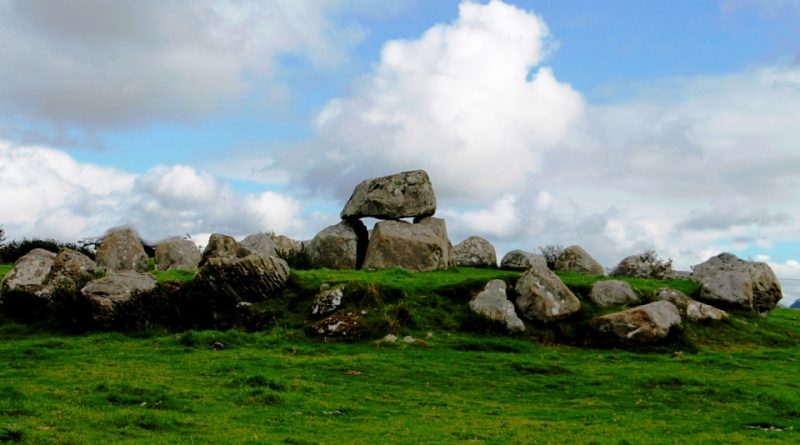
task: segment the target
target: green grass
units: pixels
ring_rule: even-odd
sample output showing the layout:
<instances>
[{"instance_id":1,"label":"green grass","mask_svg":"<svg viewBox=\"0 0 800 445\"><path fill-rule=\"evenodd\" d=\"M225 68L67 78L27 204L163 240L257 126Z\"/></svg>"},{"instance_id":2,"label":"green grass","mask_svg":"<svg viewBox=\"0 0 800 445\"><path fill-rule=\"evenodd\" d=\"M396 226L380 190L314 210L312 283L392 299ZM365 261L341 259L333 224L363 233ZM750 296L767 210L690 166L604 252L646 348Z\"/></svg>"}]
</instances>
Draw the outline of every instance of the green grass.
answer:
<instances>
[{"instance_id":1,"label":"green grass","mask_svg":"<svg viewBox=\"0 0 800 445\"><path fill-rule=\"evenodd\" d=\"M0 282L2 282L6 274L12 270L14 266L14 264L0 264Z\"/></svg>"},{"instance_id":2,"label":"green grass","mask_svg":"<svg viewBox=\"0 0 800 445\"><path fill-rule=\"evenodd\" d=\"M175 269L166 271L149 270L149 273L154 276L157 282L162 283L170 281L176 281L182 284L188 283L193 280L196 273L194 270L188 270Z\"/></svg>"},{"instance_id":3,"label":"green grass","mask_svg":"<svg viewBox=\"0 0 800 445\"><path fill-rule=\"evenodd\" d=\"M800 346L740 345L735 351L710 348L681 356L539 345L525 339L436 332L425 345L382 345L378 343L329 343L308 339L301 332L279 329L264 333L203 331L133 337L115 333L63 336L5 322L0 332L0 441L37 443L372 443L378 438L385 443L795 443L800 442L800 381L796 377ZM759 323L800 337L800 312L778 309ZM209 349L215 341L227 345L221 352Z\"/></svg>"}]
</instances>

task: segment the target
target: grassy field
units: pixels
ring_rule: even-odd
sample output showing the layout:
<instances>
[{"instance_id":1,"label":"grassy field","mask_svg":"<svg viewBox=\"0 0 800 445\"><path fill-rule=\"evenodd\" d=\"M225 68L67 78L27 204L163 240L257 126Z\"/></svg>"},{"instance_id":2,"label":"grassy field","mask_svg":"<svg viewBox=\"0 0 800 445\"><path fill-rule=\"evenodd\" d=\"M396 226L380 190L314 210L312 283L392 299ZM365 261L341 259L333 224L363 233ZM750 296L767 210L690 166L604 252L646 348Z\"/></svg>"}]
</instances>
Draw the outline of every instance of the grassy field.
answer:
<instances>
[{"instance_id":1,"label":"grassy field","mask_svg":"<svg viewBox=\"0 0 800 445\"><path fill-rule=\"evenodd\" d=\"M777 309L766 318L743 314L714 325L687 325L682 341L665 345L650 352L543 344L540 332L514 337L460 332L432 319L457 310L470 296L464 293L490 278L516 279L517 272L464 269L426 274L392 271L373 273L318 270L294 272L283 307L291 308L302 295L299 313L307 313L307 295L323 283L355 283L364 289L378 288L385 307L409 306L415 322L398 327L398 334L416 336L417 342L388 344L372 339L349 343L322 341L287 322L262 332L212 331L65 334L35 325L22 325L0 317L0 442L76 444L109 443L274 443L297 444L336 443L683 443L800 443L800 311ZM657 282L632 282L640 294L665 284L696 294L696 284L687 281ZM595 278L565 275L562 279L580 295Z\"/></svg>"}]
</instances>

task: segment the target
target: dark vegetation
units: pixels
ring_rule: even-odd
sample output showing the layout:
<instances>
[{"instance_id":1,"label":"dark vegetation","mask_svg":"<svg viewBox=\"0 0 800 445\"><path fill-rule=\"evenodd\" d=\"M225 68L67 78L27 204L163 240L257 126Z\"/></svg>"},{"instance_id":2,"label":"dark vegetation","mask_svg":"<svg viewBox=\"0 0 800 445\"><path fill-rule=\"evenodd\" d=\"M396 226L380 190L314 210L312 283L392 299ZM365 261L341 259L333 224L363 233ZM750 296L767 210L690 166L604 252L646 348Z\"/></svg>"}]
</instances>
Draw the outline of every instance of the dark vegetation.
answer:
<instances>
[{"instance_id":1,"label":"dark vegetation","mask_svg":"<svg viewBox=\"0 0 800 445\"><path fill-rule=\"evenodd\" d=\"M33 239L14 240L7 243L0 242L0 263L13 263L18 259L34 249L40 248L57 254L61 249L66 248L72 249L80 252L94 259L94 252L86 247L71 243L65 243L50 239L33 238Z\"/></svg>"}]
</instances>

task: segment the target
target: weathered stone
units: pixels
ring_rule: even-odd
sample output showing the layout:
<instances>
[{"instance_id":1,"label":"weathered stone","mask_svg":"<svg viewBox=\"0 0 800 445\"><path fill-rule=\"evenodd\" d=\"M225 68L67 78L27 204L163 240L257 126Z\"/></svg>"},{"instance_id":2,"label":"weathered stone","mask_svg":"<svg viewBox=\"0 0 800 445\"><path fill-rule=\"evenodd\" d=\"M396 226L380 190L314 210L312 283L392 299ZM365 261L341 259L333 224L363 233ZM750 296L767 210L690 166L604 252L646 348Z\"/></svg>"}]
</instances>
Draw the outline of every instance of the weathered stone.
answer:
<instances>
[{"instance_id":1,"label":"weathered stone","mask_svg":"<svg viewBox=\"0 0 800 445\"><path fill-rule=\"evenodd\" d=\"M617 305L627 305L639 303L639 298L627 282L616 280L602 280L595 282L592 286L590 293L590 299L597 305L601 307L607 307Z\"/></svg>"},{"instance_id":2,"label":"weathered stone","mask_svg":"<svg viewBox=\"0 0 800 445\"><path fill-rule=\"evenodd\" d=\"M516 304L523 316L531 320L547 322L558 320L570 316L580 310L580 301L554 273L547 268L546 265L535 265L526 271L517 282L515 289L518 294Z\"/></svg>"},{"instance_id":3,"label":"weathered stone","mask_svg":"<svg viewBox=\"0 0 800 445\"><path fill-rule=\"evenodd\" d=\"M680 291L672 288L663 287L655 290L652 296L652 301L668 301L674 304L679 310L681 314L685 314L690 298Z\"/></svg>"},{"instance_id":4,"label":"weathered stone","mask_svg":"<svg viewBox=\"0 0 800 445\"><path fill-rule=\"evenodd\" d=\"M51 272L56 255L53 253L44 249L37 248L32 250L18 259L15 263L14 267L6 276L2 284L2 288L4 292L13 291L29 294L40 297L46 297L52 290L47 284L47 280Z\"/></svg>"},{"instance_id":5,"label":"weathered stone","mask_svg":"<svg viewBox=\"0 0 800 445\"><path fill-rule=\"evenodd\" d=\"M275 247L276 252L279 252L287 254L301 251L301 243L293 239L283 235L275 235L271 235L271 239Z\"/></svg>"},{"instance_id":6,"label":"weathered stone","mask_svg":"<svg viewBox=\"0 0 800 445\"><path fill-rule=\"evenodd\" d=\"M147 270L148 257L137 233L132 228L126 227L110 230L97 248L96 257L96 264L108 271L132 271L143 272Z\"/></svg>"},{"instance_id":7,"label":"weathered stone","mask_svg":"<svg viewBox=\"0 0 800 445\"><path fill-rule=\"evenodd\" d=\"M231 236L217 233L213 233L210 237L208 243L203 252L201 260L197 267L201 268L210 260L214 258L221 259L232 259L243 258L252 254L249 250L240 246L238 242Z\"/></svg>"},{"instance_id":8,"label":"weathered stone","mask_svg":"<svg viewBox=\"0 0 800 445\"><path fill-rule=\"evenodd\" d=\"M341 305L343 294L343 286L341 285L332 288L327 284L323 284L315 297L314 303L312 309L312 315L323 314L321 315L328 314L337 310Z\"/></svg>"},{"instance_id":9,"label":"weathered stone","mask_svg":"<svg viewBox=\"0 0 800 445\"><path fill-rule=\"evenodd\" d=\"M582 248L576 245L573 245L564 249L557 258L555 265L555 270L562 272L573 272L586 275L604 275L604 268Z\"/></svg>"},{"instance_id":10,"label":"weathered stone","mask_svg":"<svg viewBox=\"0 0 800 445\"><path fill-rule=\"evenodd\" d=\"M780 284L771 268L766 263L744 261L729 253L722 253L694 267L693 278L701 283L700 299L736 306L765 314L772 310L782 298L782 293Z\"/></svg>"},{"instance_id":11,"label":"weathered stone","mask_svg":"<svg viewBox=\"0 0 800 445\"><path fill-rule=\"evenodd\" d=\"M80 252L66 248L60 251L55 257L51 273L50 282L55 286L66 286L71 288L77 284L86 282L94 278L98 271L98 266L91 258Z\"/></svg>"},{"instance_id":12,"label":"weathered stone","mask_svg":"<svg viewBox=\"0 0 800 445\"><path fill-rule=\"evenodd\" d=\"M506 283L501 280L491 280L486 285L483 290L479 293L469 302L469 306L472 311L489 319L503 323L506 327L507 331L513 333L525 331L525 326L523 322L517 315L513 303L508 300L506 292Z\"/></svg>"},{"instance_id":13,"label":"weathered stone","mask_svg":"<svg viewBox=\"0 0 800 445\"><path fill-rule=\"evenodd\" d=\"M177 238L172 238L160 242L156 245L155 252L155 266L156 270L164 271L173 269L196 270L201 259L201 252L192 240Z\"/></svg>"},{"instance_id":14,"label":"weathered stone","mask_svg":"<svg viewBox=\"0 0 800 445\"><path fill-rule=\"evenodd\" d=\"M357 337L360 333L364 331L365 327L361 319L360 315L353 313L346 313L343 311L338 311L330 316L312 325L312 329L316 334L327 337L343 337L348 338Z\"/></svg>"},{"instance_id":15,"label":"weathered stone","mask_svg":"<svg viewBox=\"0 0 800 445\"><path fill-rule=\"evenodd\" d=\"M503 269L520 270L526 270L534 266L540 266L547 267L547 262L543 256L533 253L520 250L513 250L509 252L502 258L500 267Z\"/></svg>"},{"instance_id":16,"label":"weathered stone","mask_svg":"<svg viewBox=\"0 0 800 445\"><path fill-rule=\"evenodd\" d=\"M112 273L89 283L81 289L81 293L91 305L93 318L96 322L105 327L110 327L117 320L118 310L146 293L155 289L157 281L149 274L139 273L131 271L121 271L123 272Z\"/></svg>"},{"instance_id":17,"label":"weathered stone","mask_svg":"<svg viewBox=\"0 0 800 445\"><path fill-rule=\"evenodd\" d=\"M254 254L243 258L212 258L199 270L195 280L201 285L207 287L215 296L219 304L226 306L234 306L241 302L256 302L266 300L275 296L284 288L289 277L289 267L285 261L276 257L261 257Z\"/></svg>"},{"instance_id":18,"label":"weathered stone","mask_svg":"<svg viewBox=\"0 0 800 445\"><path fill-rule=\"evenodd\" d=\"M353 193L341 213L341 219L352 219L366 217L372 217L382 219L397 219L407 217L421 218L434 215L436 208L436 200L430 179L424 170L415 170L366 180L357 185Z\"/></svg>"},{"instance_id":19,"label":"weathered stone","mask_svg":"<svg viewBox=\"0 0 800 445\"><path fill-rule=\"evenodd\" d=\"M260 233L256 234L253 234L246 237L241 241L239 243L240 246L249 250L253 254L265 257L272 256L276 256L276 247L270 234L264 233Z\"/></svg>"},{"instance_id":20,"label":"weathered stone","mask_svg":"<svg viewBox=\"0 0 800 445\"><path fill-rule=\"evenodd\" d=\"M671 260L660 260L652 249L639 254L628 256L621 261L611 273L611 275L628 277L654 279L663 279L673 274Z\"/></svg>"},{"instance_id":21,"label":"weathered stone","mask_svg":"<svg viewBox=\"0 0 800 445\"><path fill-rule=\"evenodd\" d=\"M367 229L358 219L352 221L344 221L326 228L317 234L307 245L307 252L312 263L319 268L344 269L356 269L361 267L367 247Z\"/></svg>"},{"instance_id":22,"label":"weathered stone","mask_svg":"<svg viewBox=\"0 0 800 445\"><path fill-rule=\"evenodd\" d=\"M400 268L418 271L428 271L446 269L451 265L450 243L448 239L445 220L430 217L413 224L403 221L383 221L376 224L370 240L363 268L369 270L378 270L392 268Z\"/></svg>"},{"instance_id":23,"label":"weathered stone","mask_svg":"<svg viewBox=\"0 0 800 445\"><path fill-rule=\"evenodd\" d=\"M718 321L727 317L727 313L724 311L710 305L709 305L695 301L689 301L686 310L686 318L692 321L698 322L705 321Z\"/></svg>"},{"instance_id":24,"label":"weathered stone","mask_svg":"<svg viewBox=\"0 0 800 445\"><path fill-rule=\"evenodd\" d=\"M592 328L602 334L610 335L622 340L643 343L652 343L666 338L672 327L681 325L681 317L677 307L668 301L658 301L623 311L593 318L589 323Z\"/></svg>"},{"instance_id":25,"label":"weathered stone","mask_svg":"<svg viewBox=\"0 0 800 445\"><path fill-rule=\"evenodd\" d=\"M494 246L488 241L483 238L476 236L471 236L455 246L452 250L453 258L456 266L477 267L497 267L497 259Z\"/></svg>"}]
</instances>

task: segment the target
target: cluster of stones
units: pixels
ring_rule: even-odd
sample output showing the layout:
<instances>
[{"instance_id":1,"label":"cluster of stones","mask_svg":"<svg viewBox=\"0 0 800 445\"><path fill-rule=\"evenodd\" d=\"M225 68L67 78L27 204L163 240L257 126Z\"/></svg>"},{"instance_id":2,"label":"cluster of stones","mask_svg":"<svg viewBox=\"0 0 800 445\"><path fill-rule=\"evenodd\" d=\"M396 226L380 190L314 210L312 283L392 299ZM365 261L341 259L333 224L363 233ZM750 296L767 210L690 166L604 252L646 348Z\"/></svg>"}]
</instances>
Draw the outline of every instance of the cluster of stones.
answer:
<instances>
[{"instance_id":1,"label":"cluster of stones","mask_svg":"<svg viewBox=\"0 0 800 445\"><path fill-rule=\"evenodd\" d=\"M598 333L626 341L641 343L650 343L666 339L672 329L687 321L694 322L718 321L728 316L726 312L711 305L692 300L680 291L661 287L648 296L637 295L626 281L611 279L600 279L594 283L587 297L598 309L626 305L629 309L592 318L588 324ZM519 250L508 252L501 262L501 267L525 271L517 282L514 290L517 295L515 303L507 298L505 282L492 279L469 303L470 309L480 315L504 324L509 333L525 331L524 319L537 323L550 323L572 317L581 310L581 301L547 265L543 256ZM695 267L691 277L701 283L700 298L712 302L716 301L729 307L751 310L764 314L774 308L782 296L779 282L767 264L745 261L724 252ZM555 270L591 275L603 275L603 268L580 247L572 246L563 251L555 263ZM635 271L642 271L644 267L629 267ZM634 257L628 257L622 261L630 263Z\"/></svg>"}]
</instances>

